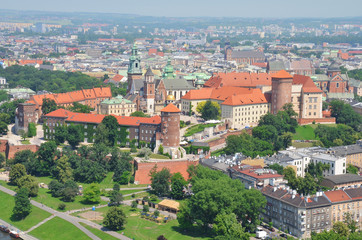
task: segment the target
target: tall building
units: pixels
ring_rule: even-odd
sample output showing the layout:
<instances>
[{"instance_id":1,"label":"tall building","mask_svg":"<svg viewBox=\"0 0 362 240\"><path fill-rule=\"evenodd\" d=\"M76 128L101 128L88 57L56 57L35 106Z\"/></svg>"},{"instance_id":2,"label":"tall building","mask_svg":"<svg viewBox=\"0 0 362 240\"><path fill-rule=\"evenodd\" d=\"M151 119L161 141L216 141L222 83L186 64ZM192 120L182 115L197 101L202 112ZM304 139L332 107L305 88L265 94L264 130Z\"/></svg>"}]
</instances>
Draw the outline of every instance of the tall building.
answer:
<instances>
[{"instance_id":1,"label":"tall building","mask_svg":"<svg viewBox=\"0 0 362 240\"><path fill-rule=\"evenodd\" d=\"M127 92L131 92L132 91L133 81L137 79L141 79L142 78L141 59L139 55L138 54L138 49L136 45L137 44L134 44L132 50L132 54L129 60L128 75L128 87Z\"/></svg>"},{"instance_id":2,"label":"tall building","mask_svg":"<svg viewBox=\"0 0 362 240\"><path fill-rule=\"evenodd\" d=\"M180 147L180 116L181 110L171 103L161 110L161 132L157 138L155 151L157 151L160 145L162 144L165 153L169 153L172 159L176 159L181 158L187 154L184 149Z\"/></svg>"},{"instance_id":3,"label":"tall building","mask_svg":"<svg viewBox=\"0 0 362 240\"><path fill-rule=\"evenodd\" d=\"M145 75L144 88L144 92L143 96L146 102L147 112L148 113L153 114L155 109L155 88L154 75L150 67L149 67Z\"/></svg>"},{"instance_id":4,"label":"tall building","mask_svg":"<svg viewBox=\"0 0 362 240\"><path fill-rule=\"evenodd\" d=\"M290 103L291 101L291 96L293 77L288 73L284 70L282 70L272 76L272 98L271 113L276 114L286 103Z\"/></svg>"}]
</instances>

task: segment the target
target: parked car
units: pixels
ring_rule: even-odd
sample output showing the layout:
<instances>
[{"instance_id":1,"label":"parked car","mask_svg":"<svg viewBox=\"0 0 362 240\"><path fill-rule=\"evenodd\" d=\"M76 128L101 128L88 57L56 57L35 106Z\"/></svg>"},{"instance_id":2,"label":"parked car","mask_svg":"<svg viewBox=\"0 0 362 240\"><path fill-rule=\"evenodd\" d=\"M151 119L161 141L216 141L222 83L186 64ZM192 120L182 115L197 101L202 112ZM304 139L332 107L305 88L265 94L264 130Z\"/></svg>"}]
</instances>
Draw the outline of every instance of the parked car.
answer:
<instances>
[{"instance_id":1,"label":"parked car","mask_svg":"<svg viewBox=\"0 0 362 240\"><path fill-rule=\"evenodd\" d=\"M287 239L288 238L287 234L283 233L279 235L281 236L280 237Z\"/></svg>"}]
</instances>

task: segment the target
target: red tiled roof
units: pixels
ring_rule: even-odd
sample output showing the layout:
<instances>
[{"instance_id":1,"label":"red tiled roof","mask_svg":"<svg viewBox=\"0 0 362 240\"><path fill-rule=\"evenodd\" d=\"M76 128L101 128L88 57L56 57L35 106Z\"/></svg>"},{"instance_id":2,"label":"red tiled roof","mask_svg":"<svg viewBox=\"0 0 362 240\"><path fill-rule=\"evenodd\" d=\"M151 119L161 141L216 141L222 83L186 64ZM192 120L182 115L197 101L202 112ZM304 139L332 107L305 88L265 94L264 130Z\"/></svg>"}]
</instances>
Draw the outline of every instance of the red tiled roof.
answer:
<instances>
[{"instance_id":1,"label":"red tiled roof","mask_svg":"<svg viewBox=\"0 0 362 240\"><path fill-rule=\"evenodd\" d=\"M177 108L174 104L171 103L169 104L164 108L160 111L163 112L171 112L176 113L181 112L181 110Z\"/></svg>"},{"instance_id":2,"label":"red tiled roof","mask_svg":"<svg viewBox=\"0 0 362 240\"><path fill-rule=\"evenodd\" d=\"M43 64L43 60L39 60L33 59L34 60L28 59L30 60L25 60L21 59L20 61L19 59L19 65L35 64Z\"/></svg>"},{"instance_id":3,"label":"red tiled roof","mask_svg":"<svg viewBox=\"0 0 362 240\"><path fill-rule=\"evenodd\" d=\"M120 82L124 77L123 75L117 74L111 79L116 82Z\"/></svg>"},{"instance_id":4,"label":"red tiled roof","mask_svg":"<svg viewBox=\"0 0 362 240\"><path fill-rule=\"evenodd\" d=\"M322 90L321 90L317 87L313 81L309 76L299 75L297 75L297 74L293 76L293 84L297 85L300 84L304 86L302 88L304 92L311 93L322 93Z\"/></svg>"},{"instance_id":5,"label":"red tiled roof","mask_svg":"<svg viewBox=\"0 0 362 240\"><path fill-rule=\"evenodd\" d=\"M33 95L30 100L35 102L37 105L41 106L42 104L43 99L46 98L54 100L58 105L61 104L65 104L70 103L77 102L89 99L104 98L111 98L112 96L110 87L102 87L100 88L86 89L65 93L50 94L38 95Z\"/></svg>"},{"instance_id":6,"label":"red tiled roof","mask_svg":"<svg viewBox=\"0 0 362 240\"><path fill-rule=\"evenodd\" d=\"M272 74L272 78L283 79L292 78L292 77L289 73L284 70L281 70L279 71L273 75Z\"/></svg>"},{"instance_id":7,"label":"red tiled roof","mask_svg":"<svg viewBox=\"0 0 362 240\"><path fill-rule=\"evenodd\" d=\"M215 88L228 86L241 87L255 87L259 85L266 85L270 86L271 84L271 75L267 73L254 73L242 72L240 73L233 72L229 73L218 73L213 75L204 85L206 87Z\"/></svg>"},{"instance_id":8,"label":"red tiled roof","mask_svg":"<svg viewBox=\"0 0 362 240\"><path fill-rule=\"evenodd\" d=\"M45 117L50 117L67 118L64 120L68 122L87 123L94 123L98 124L102 122L103 118L108 115L97 114L85 113L77 113L62 109L58 109L54 111L45 115ZM129 126L139 126L141 123L146 124L156 124L156 125L161 123L161 117L159 116L155 116L150 118L140 117L113 116L117 119L117 120L120 125Z\"/></svg>"},{"instance_id":9,"label":"red tiled roof","mask_svg":"<svg viewBox=\"0 0 362 240\"><path fill-rule=\"evenodd\" d=\"M257 66L261 68L266 68L267 67L267 63L265 62L255 62L251 65Z\"/></svg>"},{"instance_id":10,"label":"red tiled roof","mask_svg":"<svg viewBox=\"0 0 362 240\"><path fill-rule=\"evenodd\" d=\"M260 89L254 89L238 87L223 87L219 88L204 88L195 90L191 90L186 94L181 99L196 100L211 100L224 101L220 104L227 105L238 105L253 104L266 103L269 101L266 97L261 91Z\"/></svg>"},{"instance_id":11,"label":"red tiled roof","mask_svg":"<svg viewBox=\"0 0 362 240\"><path fill-rule=\"evenodd\" d=\"M222 104L223 105L228 105L235 106L252 104L256 104L267 103L267 100L265 96L260 90L261 89L253 89L250 94L237 95L233 95L227 98Z\"/></svg>"},{"instance_id":12,"label":"red tiled roof","mask_svg":"<svg viewBox=\"0 0 362 240\"><path fill-rule=\"evenodd\" d=\"M342 190L336 190L334 191L329 191L324 193L328 198L331 202L339 202L348 201L352 199Z\"/></svg>"}]
</instances>

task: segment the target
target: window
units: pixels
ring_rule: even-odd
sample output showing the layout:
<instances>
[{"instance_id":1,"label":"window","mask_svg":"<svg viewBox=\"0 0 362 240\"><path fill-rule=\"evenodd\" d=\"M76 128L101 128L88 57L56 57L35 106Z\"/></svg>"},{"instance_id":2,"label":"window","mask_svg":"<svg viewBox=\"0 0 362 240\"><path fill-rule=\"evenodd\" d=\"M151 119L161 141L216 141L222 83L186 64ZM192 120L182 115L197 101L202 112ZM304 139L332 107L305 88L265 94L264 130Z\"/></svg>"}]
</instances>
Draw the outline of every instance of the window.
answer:
<instances>
[{"instance_id":1,"label":"window","mask_svg":"<svg viewBox=\"0 0 362 240\"><path fill-rule=\"evenodd\" d=\"M339 83L336 83L336 88L339 88Z\"/></svg>"}]
</instances>

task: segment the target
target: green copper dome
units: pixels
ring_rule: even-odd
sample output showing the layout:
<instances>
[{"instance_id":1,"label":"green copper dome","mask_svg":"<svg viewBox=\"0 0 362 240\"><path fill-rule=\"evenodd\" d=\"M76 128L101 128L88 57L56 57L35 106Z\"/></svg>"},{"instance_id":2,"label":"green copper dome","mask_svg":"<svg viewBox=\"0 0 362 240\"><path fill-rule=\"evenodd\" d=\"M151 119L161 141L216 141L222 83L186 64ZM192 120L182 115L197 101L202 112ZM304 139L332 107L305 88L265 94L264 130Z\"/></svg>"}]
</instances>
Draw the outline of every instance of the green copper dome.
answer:
<instances>
[{"instance_id":1,"label":"green copper dome","mask_svg":"<svg viewBox=\"0 0 362 240\"><path fill-rule=\"evenodd\" d=\"M174 69L172 65L171 64L171 60L169 57L167 64L163 70L163 74L162 77L165 78L174 78L177 76L174 73Z\"/></svg>"}]
</instances>

